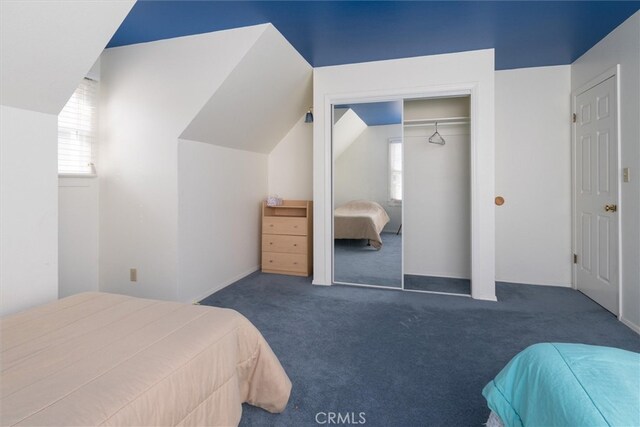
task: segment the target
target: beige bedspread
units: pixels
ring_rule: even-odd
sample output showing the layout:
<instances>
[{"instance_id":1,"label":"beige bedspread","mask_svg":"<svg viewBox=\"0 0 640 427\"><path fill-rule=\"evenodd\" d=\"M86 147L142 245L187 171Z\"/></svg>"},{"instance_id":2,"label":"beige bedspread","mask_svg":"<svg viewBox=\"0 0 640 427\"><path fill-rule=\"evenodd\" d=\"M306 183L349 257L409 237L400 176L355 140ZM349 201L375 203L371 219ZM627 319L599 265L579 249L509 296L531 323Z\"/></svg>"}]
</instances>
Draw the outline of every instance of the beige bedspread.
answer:
<instances>
[{"instance_id":1,"label":"beige bedspread","mask_svg":"<svg viewBox=\"0 0 640 427\"><path fill-rule=\"evenodd\" d=\"M0 425L56 425L60 426L131 425L141 426L190 425L226 426L239 424L244 401L272 412L280 412L286 407L292 385L278 360L258 330L244 317L233 310L135 298L115 294L83 293L4 318L1 323Z\"/></svg>"},{"instance_id":2,"label":"beige bedspread","mask_svg":"<svg viewBox=\"0 0 640 427\"><path fill-rule=\"evenodd\" d=\"M334 239L366 239L370 240L372 246L378 249L381 248L382 244L380 233L383 229L390 219L387 213L378 203L364 200L358 200L349 202L335 209L334 218Z\"/></svg>"}]
</instances>

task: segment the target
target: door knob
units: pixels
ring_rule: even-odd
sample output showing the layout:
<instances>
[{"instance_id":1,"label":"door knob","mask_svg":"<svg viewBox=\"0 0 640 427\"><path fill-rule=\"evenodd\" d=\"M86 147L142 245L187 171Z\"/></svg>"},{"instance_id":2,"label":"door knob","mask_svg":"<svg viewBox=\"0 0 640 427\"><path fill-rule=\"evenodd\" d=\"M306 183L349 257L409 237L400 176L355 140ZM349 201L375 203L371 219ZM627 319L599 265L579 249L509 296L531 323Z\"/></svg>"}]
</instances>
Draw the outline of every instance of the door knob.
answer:
<instances>
[{"instance_id":1,"label":"door knob","mask_svg":"<svg viewBox=\"0 0 640 427\"><path fill-rule=\"evenodd\" d=\"M607 204L604 209L605 209L606 212L616 212L617 210L617 205L615 204Z\"/></svg>"}]
</instances>

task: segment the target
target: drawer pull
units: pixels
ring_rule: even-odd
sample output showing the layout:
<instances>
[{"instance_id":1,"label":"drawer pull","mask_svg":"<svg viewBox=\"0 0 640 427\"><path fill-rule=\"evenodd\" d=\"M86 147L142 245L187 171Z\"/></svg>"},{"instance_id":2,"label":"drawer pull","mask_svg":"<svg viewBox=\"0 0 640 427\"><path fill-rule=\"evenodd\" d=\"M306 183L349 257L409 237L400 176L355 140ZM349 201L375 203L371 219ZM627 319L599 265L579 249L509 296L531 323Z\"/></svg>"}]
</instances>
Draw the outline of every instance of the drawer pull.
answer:
<instances>
[{"instance_id":1,"label":"drawer pull","mask_svg":"<svg viewBox=\"0 0 640 427\"><path fill-rule=\"evenodd\" d=\"M268 243L271 245L273 245L273 242Z\"/></svg>"},{"instance_id":2,"label":"drawer pull","mask_svg":"<svg viewBox=\"0 0 640 427\"><path fill-rule=\"evenodd\" d=\"M297 244L294 243L293 246L296 247L297 247Z\"/></svg>"},{"instance_id":3,"label":"drawer pull","mask_svg":"<svg viewBox=\"0 0 640 427\"><path fill-rule=\"evenodd\" d=\"M272 227L275 225L271 224L268 226Z\"/></svg>"},{"instance_id":4,"label":"drawer pull","mask_svg":"<svg viewBox=\"0 0 640 427\"><path fill-rule=\"evenodd\" d=\"M299 263L297 262L292 263L295 265L296 265Z\"/></svg>"},{"instance_id":5,"label":"drawer pull","mask_svg":"<svg viewBox=\"0 0 640 427\"><path fill-rule=\"evenodd\" d=\"M270 263L273 263L273 260L269 260Z\"/></svg>"}]
</instances>

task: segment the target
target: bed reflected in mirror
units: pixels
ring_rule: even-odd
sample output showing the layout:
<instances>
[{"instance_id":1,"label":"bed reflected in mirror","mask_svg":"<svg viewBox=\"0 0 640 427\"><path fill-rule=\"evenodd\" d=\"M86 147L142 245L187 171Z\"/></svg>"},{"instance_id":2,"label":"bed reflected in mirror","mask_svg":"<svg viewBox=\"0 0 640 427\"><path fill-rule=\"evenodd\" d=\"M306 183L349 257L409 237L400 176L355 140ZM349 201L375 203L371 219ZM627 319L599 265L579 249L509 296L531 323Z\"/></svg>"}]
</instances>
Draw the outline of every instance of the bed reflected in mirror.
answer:
<instances>
[{"instance_id":1,"label":"bed reflected in mirror","mask_svg":"<svg viewBox=\"0 0 640 427\"><path fill-rule=\"evenodd\" d=\"M350 104L334 106L332 138L333 142L334 248L334 283L402 288L402 164L402 101L387 102Z\"/></svg>"}]
</instances>

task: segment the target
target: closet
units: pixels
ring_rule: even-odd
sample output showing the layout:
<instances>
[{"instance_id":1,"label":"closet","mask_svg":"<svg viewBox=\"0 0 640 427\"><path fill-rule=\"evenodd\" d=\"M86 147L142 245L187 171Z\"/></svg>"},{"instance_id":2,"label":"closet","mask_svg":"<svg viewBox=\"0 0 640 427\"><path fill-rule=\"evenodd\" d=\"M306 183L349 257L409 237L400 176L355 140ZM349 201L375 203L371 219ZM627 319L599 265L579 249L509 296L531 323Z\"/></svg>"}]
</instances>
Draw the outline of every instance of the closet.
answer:
<instances>
[{"instance_id":1,"label":"closet","mask_svg":"<svg viewBox=\"0 0 640 427\"><path fill-rule=\"evenodd\" d=\"M344 105L334 107L333 148L333 169L334 283L362 286L386 287L411 291L471 295L471 161L470 98L463 96L421 99L404 99L385 102ZM376 113L380 118L383 111L393 111L395 105L401 111L397 116L397 126L392 120L379 124L367 123L367 114ZM367 222L382 224L377 232L361 234L372 226L367 226ZM354 141L345 144L348 137Z\"/></svg>"},{"instance_id":2,"label":"closet","mask_svg":"<svg viewBox=\"0 0 640 427\"><path fill-rule=\"evenodd\" d=\"M470 97L404 100L404 147L404 288L410 290L470 294L471 260L471 239L470 110Z\"/></svg>"}]
</instances>

